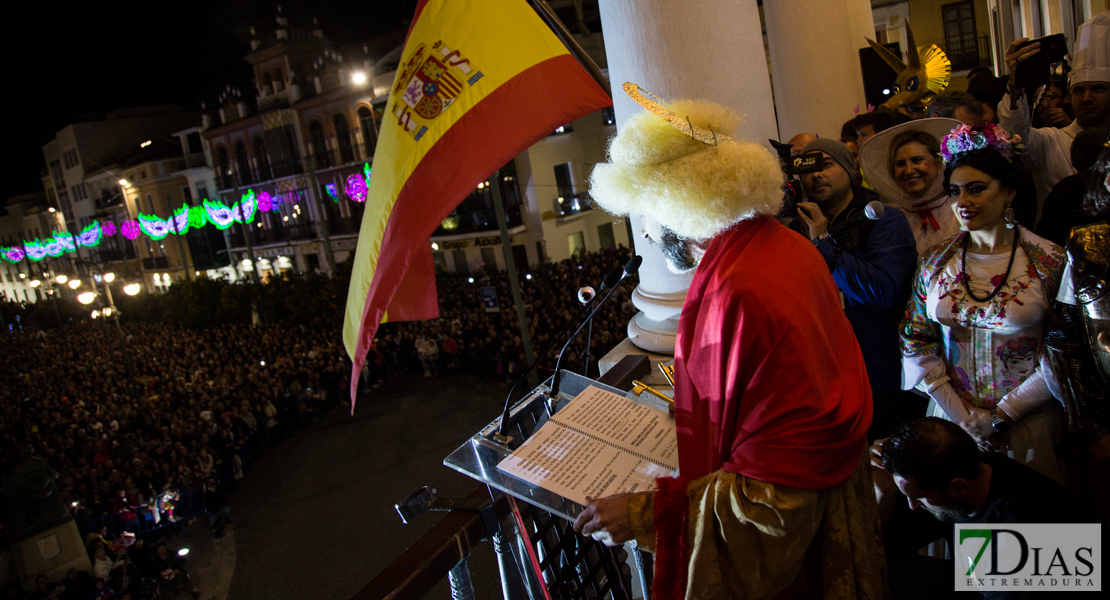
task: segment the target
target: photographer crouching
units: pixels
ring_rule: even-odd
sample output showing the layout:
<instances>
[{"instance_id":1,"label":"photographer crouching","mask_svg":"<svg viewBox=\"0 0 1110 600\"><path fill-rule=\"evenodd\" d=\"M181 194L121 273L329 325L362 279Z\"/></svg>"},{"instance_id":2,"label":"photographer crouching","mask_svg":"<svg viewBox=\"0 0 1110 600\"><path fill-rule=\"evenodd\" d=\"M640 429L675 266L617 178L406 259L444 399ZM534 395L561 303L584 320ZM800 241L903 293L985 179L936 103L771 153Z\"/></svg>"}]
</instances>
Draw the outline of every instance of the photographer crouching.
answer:
<instances>
[{"instance_id":1,"label":"photographer crouching","mask_svg":"<svg viewBox=\"0 0 1110 600\"><path fill-rule=\"evenodd\" d=\"M843 143L829 139L817 139L804 146L803 155L821 154L813 169L799 175L805 198L797 203L790 228L810 238L824 257L840 292L841 304L859 342L871 385L874 404L874 417L868 435L869 441L885 436L902 421L924 415L927 399L901 389L901 354L897 329L906 305L917 260L916 242L907 220L900 210L882 210L882 205L867 206L878 198L875 193L853 184L854 161L850 151Z\"/></svg>"}]
</instances>

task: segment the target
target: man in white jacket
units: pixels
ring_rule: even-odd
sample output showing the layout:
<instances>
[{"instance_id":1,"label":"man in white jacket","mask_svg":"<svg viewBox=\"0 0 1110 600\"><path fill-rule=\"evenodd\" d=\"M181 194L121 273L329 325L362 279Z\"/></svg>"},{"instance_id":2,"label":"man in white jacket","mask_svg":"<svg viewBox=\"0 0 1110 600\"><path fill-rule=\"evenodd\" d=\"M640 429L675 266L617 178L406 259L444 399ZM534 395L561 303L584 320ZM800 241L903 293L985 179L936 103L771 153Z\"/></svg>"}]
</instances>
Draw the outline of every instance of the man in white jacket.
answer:
<instances>
[{"instance_id":1,"label":"man in white jacket","mask_svg":"<svg viewBox=\"0 0 1110 600\"><path fill-rule=\"evenodd\" d=\"M1006 59L1010 74L1007 93L998 106L999 123L1002 127L1021 136L1024 144L1023 161L1034 173L1038 202L1037 221L1042 216L1045 197L1060 180L1075 173L1070 158L1071 145L1078 131L1110 122L1110 12L1103 12L1084 23L1079 28L1073 53L1074 61L1069 83L1069 91L1077 119L1065 128L1030 128L1031 116L1028 95L1033 91L1016 87L1015 72L1018 65L1040 53L1040 42L1022 46L1028 38L1015 39L1007 50Z\"/></svg>"}]
</instances>

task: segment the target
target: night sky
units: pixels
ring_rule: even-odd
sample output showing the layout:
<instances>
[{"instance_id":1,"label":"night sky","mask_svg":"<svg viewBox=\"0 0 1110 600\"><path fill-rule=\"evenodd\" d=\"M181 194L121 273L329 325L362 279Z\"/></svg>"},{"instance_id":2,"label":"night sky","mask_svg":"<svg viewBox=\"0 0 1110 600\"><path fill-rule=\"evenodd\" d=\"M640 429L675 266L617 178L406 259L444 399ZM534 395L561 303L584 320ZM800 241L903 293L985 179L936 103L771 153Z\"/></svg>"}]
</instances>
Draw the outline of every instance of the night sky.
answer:
<instances>
[{"instance_id":1,"label":"night sky","mask_svg":"<svg viewBox=\"0 0 1110 600\"><path fill-rule=\"evenodd\" d=\"M228 82L239 87L247 97L250 93L251 68L242 58L249 50L249 27L254 24L262 35L273 30L276 3L253 0L195 0L191 2L157 2L59 3L35 1L24 2L7 20L4 43L8 129L2 144L5 176L0 184L0 203L17 194L41 191L40 170L45 166L41 148L59 130L89 114L121 108L175 103L187 109L198 108L201 101L212 101ZM291 27L309 30L315 14L326 36L341 46L358 43L399 28L412 16L417 0L366 0L359 2L332 0L281 2Z\"/></svg>"}]
</instances>

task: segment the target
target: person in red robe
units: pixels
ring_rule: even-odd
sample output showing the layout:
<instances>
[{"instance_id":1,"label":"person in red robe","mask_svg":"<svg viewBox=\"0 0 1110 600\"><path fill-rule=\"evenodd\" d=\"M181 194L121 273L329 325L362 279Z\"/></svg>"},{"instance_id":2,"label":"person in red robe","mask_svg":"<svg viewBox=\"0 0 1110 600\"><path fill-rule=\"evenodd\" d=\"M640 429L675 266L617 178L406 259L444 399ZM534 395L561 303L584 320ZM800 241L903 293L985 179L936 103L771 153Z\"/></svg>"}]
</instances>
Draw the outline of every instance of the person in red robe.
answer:
<instances>
[{"instance_id":1,"label":"person in red robe","mask_svg":"<svg viewBox=\"0 0 1110 600\"><path fill-rule=\"evenodd\" d=\"M591 193L598 205L615 214L641 214L642 235L659 246L675 272L696 271L680 317L675 354L675 405L680 467L680 477L659 479L654 492L618 495L592 501L576 520L575 530L613 544L635 539L639 546L657 553L654 598L886 598L885 563L866 450L866 434L872 418L872 404L865 364L824 257L808 242L773 219L782 202L782 173L775 157L761 146L724 137L738 122L728 110L711 103L686 101L660 106L629 119L610 144L610 162L599 165L591 179ZM682 116L686 131L670 124L667 112Z\"/></svg>"}]
</instances>

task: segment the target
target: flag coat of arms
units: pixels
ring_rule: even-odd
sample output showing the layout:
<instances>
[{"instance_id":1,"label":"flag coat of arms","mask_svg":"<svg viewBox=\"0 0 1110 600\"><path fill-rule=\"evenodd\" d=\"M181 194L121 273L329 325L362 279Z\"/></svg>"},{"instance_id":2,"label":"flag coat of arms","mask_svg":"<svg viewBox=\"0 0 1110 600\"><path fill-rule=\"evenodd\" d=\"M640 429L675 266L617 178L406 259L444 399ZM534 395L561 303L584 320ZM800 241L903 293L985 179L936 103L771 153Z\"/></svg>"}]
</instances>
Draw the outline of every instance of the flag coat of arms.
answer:
<instances>
[{"instance_id":1,"label":"flag coat of arms","mask_svg":"<svg viewBox=\"0 0 1110 600\"><path fill-rule=\"evenodd\" d=\"M612 104L610 99L524 0L420 0L410 28L382 122L350 283L343 333L345 347L352 360L351 396L353 401L365 357L379 325L384 321L423 320L439 316L429 236L476 186L525 149L563 124Z\"/></svg>"}]
</instances>

